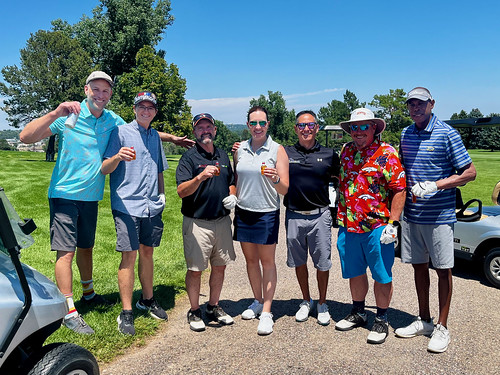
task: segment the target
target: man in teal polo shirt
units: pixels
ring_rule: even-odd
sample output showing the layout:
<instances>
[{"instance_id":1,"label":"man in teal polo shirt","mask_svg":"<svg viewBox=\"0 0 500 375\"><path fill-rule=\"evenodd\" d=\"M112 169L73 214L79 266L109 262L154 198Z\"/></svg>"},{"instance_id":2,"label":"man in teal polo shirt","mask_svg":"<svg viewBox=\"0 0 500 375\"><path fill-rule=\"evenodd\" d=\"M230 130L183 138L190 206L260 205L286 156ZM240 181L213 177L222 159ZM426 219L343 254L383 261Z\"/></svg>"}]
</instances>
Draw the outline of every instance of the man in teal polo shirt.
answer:
<instances>
[{"instance_id":1,"label":"man in teal polo shirt","mask_svg":"<svg viewBox=\"0 0 500 375\"><path fill-rule=\"evenodd\" d=\"M103 195L105 178L100 171L103 157L112 130L118 125L125 124L124 120L113 112L105 109L112 95L113 81L109 75L101 71L94 71L88 76L84 90L87 97L83 102L63 102L54 110L28 123L21 133L20 138L23 143L34 143L54 134L59 134L59 151L57 161L52 175L49 191L51 249L57 252L55 275L57 285L66 298L69 311L62 323L77 333L88 334L94 333L93 329L87 325L74 306L72 288L72 262L76 252L76 261L79 269L83 291L82 303L94 305L110 303L94 292L92 274L92 251L94 244L97 219L97 206ZM194 142L182 137L177 137L163 133L160 138L189 148ZM65 126L66 116L73 113L79 116L74 127Z\"/></svg>"}]
</instances>

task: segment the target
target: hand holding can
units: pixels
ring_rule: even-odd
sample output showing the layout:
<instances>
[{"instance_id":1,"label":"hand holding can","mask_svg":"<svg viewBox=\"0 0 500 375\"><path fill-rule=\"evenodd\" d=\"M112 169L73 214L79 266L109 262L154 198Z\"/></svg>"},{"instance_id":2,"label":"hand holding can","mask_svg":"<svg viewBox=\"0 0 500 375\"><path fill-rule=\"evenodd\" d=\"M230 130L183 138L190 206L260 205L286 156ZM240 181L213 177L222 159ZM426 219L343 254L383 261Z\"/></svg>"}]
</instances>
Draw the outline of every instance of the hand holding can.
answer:
<instances>
[{"instance_id":1,"label":"hand holding can","mask_svg":"<svg viewBox=\"0 0 500 375\"><path fill-rule=\"evenodd\" d=\"M78 115L72 112L73 113L70 113L65 121L65 126L71 129L72 129L75 127L78 117Z\"/></svg>"}]
</instances>

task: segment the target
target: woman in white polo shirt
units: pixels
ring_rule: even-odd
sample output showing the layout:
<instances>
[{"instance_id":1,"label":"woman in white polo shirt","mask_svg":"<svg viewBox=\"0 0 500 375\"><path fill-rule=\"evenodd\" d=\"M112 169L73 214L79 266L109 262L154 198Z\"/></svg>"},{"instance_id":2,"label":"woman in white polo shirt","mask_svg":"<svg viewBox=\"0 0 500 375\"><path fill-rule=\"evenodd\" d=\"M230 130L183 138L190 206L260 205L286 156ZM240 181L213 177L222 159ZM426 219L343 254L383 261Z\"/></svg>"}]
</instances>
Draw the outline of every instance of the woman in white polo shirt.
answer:
<instances>
[{"instance_id":1,"label":"woman in white polo shirt","mask_svg":"<svg viewBox=\"0 0 500 375\"><path fill-rule=\"evenodd\" d=\"M277 281L277 275L275 261L275 251L278 238L280 201L279 194L286 195L289 186L288 167L288 157L283 147L271 139L267 132L269 124L266 108L255 106L249 110L247 117L247 125L252 137L247 141L242 142L234 156L235 168L237 179L237 194L238 198L234 222L234 240L240 241L247 264L248 276L255 300L242 315L242 319L252 319L260 315L258 334L265 335L272 333L274 324L271 312L271 307Z\"/></svg>"}]
</instances>

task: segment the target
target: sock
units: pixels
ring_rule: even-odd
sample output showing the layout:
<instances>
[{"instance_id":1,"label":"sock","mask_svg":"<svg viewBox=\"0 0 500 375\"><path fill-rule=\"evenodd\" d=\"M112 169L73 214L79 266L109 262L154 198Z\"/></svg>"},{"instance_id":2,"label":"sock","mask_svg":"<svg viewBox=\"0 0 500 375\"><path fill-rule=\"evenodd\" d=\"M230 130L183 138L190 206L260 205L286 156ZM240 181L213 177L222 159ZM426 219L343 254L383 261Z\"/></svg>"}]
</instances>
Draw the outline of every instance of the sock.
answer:
<instances>
[{"instance_id":1,"label":"sock","mask_svg":"<svg viewBox=\"0 0 500 375\"><path fill-rule=\"evenodd\" d=\"M365 312L365 301L354 301L353 299L353 308L355 311L356 312L362 314Z\"/></svg>"},{"instance_id":2,"label":"sock","mask_svg":"<svg viewBox=\"0 0 500 375\"><path fill-rule=\"evenodd\" d=\"M67 319L78 316L78 313L74 305L73 297L73 293L68 293L70 294L64 294L64 295L66 298L66 300L68 308L68 312L65 317Z\"/></svg>"},{"instance_id":3,"label":"sock","mask_svg":"<svg viewBox=\"0 0 500 375\"><path fill-rule=\"evenodd\" d=\"M426 319L422 319L421 317L421 320L426 322L427 323L431 323L432 318L431 320L431 318Z\"/></svg>"},{"instance_id":4,"label":"sock","mask_svg":"<svg viewBox=\"0 0 500 375\"><path fill-rule=\"evenodd\" d=\"M386 321L387 321L387 308L384 309L377 307L377 311L376 316L377 317Z\"/></svg>"},{"instance_id":5,"label":"sock","mask_svg":"<svg viewBox=\"0 0 500 375\"><path fill-rule=\"evenodd\" d=\"M206 310L209 311L213 311L214 309L217 305L210 305L208 302L207 305Z\"/></svg>"},{"instance_id":6,"label":"sock","mask_svg":"<svg viewBox=\"0 0 500 375\"><path fill-rule=\"evenodd\" d=\"M87 301L93 298L96 294L94 290L93 281L93 279L89 279L91 280L85 281L81 280L80 282L81 282L83 290L83 296Z\"/></svg>"}]
</instances>

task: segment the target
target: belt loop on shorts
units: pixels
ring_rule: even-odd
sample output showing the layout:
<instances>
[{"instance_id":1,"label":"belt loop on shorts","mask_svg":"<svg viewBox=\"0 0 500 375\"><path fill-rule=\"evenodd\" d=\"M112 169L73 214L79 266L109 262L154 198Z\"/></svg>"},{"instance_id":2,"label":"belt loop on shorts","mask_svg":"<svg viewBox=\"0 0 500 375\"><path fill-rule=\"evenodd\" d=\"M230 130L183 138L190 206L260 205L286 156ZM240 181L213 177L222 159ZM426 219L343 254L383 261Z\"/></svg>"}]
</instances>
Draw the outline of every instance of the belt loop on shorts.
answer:
<instances>
[{"instance_id":1,"label":"belt loop on shorts","mask_svg":"<svg viewBox=\"0 0 500 375\"><path fill-rule=\"evenodd\" d=\"M325 206L325 207L313 209L314 210L304 211L288 209L292 212L304 215L315 215L320 214L329 209L329 206Z\"/></svg>"}]
</instances>

